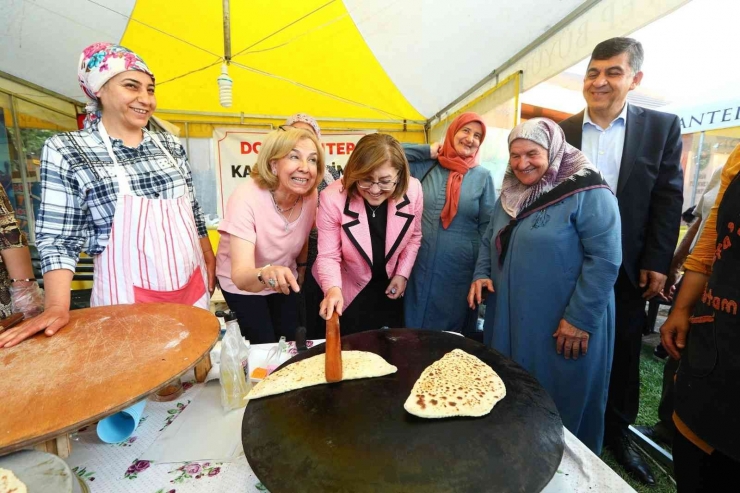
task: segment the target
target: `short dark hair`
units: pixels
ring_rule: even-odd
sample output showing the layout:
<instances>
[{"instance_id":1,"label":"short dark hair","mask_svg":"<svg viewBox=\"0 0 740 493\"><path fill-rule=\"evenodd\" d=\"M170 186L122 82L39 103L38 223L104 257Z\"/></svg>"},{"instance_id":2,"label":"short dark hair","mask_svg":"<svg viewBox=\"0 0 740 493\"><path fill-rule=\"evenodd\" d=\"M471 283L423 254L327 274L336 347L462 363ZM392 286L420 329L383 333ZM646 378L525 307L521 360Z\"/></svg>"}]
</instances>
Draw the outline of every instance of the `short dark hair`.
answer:
<instances>
[{"instance_id":1,"label":"short dark hair","mask_svg":"<svg viewBox=\"0 0 740 493\"><path fill-rule=\"evenodd\" d=\"M606 60L624 53L628 53L629 64L634 74L638 73L641 69L644 58L644 51L640 42L632 38L616 37L603 41L595 46L591 56L591 60Z\"/></svg>"},{"instance_id":2,"label":"short dark hair","mask_svg":"<svg viewBox=\"0 0 740 493\"><path fill-rule=\"evenodd\" d=\"M357 182L369 176L377 169L388 162L397 171L396 186L391 198L398 200L407 192L410 179L410 169L402 146L397 140L388 134L374 133L363 136L358 142L344 168L343 185L349 195L357 195Z\"/></svg>"}]
</instances>

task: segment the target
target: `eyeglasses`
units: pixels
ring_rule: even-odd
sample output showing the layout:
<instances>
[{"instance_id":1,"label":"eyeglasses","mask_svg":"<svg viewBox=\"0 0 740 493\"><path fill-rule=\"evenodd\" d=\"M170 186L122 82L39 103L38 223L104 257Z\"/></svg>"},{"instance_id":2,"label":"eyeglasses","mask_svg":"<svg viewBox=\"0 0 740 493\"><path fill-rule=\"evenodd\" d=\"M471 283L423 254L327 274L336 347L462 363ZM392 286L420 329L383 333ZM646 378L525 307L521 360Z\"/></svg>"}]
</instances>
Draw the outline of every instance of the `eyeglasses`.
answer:
<instances>
[{"instance_id":1,"label":"eyeglasses","mask_svg":"<svg viewBox=\"0 0 740 493\"><path fill-rule=\"evenodd\" d=\"M378 185L378 188L382 191L388 191L392 190L396 186L398 182L389 180L382 180L377 182L370 180L366 179L358 180L357 185L360 189L367 190L371 189L374 185Z\"/></svg>"}]
</instances>

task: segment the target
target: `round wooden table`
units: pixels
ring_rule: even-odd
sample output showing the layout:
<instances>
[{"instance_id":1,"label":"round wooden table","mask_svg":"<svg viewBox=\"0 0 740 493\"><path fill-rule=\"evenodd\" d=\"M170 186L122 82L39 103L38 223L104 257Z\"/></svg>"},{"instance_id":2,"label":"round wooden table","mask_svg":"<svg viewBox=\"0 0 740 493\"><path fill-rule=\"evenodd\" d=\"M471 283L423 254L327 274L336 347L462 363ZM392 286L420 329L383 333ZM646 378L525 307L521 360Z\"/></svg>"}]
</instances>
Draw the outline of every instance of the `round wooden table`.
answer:
<instances>
[{"instance_id":1,"label":"round wooden table","mask_svg":"<svg viewBox=\"0 0 740 493\"><path fill-rule=\"evenodd\" d=\"M69 324L52 337L40 334L11 348L0 349L0 393L4 398L3 410L0 414L0 455L54 439L100 420L145 398L195 366L215 346L219 333L219 321L208 311L190 306L158 303L100 307L71 311Z\"/></svg>"}]
</instances>

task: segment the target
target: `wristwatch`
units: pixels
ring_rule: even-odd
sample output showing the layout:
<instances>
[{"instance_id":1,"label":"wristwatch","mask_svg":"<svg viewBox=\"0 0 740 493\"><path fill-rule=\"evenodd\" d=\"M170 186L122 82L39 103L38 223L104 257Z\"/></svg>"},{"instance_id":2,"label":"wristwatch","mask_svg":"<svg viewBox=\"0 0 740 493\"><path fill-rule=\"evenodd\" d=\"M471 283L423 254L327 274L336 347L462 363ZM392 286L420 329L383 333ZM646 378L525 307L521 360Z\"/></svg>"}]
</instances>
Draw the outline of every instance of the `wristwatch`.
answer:
<instances>
[{"instance_id":1,"label":"wristwatch","mask_svg":"<svg viewBox=\"0 0 740 493\"><path fill-rule=\"evenodd\" d=\"M266 284L262 276L262 271L266 268L270 266L271 266L271 264L267 264L261 268L260 269L257 274L257 278L261 284L262 283L264 285Z\"/></svg>"}]
</instances>

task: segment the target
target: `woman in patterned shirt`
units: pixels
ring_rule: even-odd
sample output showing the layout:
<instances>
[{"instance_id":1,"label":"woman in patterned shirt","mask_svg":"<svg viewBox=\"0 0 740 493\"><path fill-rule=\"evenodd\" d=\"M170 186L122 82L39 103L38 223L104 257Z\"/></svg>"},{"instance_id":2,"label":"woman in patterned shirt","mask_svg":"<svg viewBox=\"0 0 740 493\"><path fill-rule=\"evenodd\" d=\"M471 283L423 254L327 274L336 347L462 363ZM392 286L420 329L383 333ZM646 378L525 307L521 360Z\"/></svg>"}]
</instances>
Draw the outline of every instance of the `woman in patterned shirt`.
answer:
<instances>
[{"instance_id":1,"label":"woman in patterned shirt","mask_svg":"<svg viewBox=\"0 0 740 493\"><path fill-rule=\"evenodd\" d=\"M0 319L6 318L13 312L23 312L27 319L41 312L43 308L43 295L34 277L30 255L25 235L19 228L11 205L4 188L0 185Z\"/></svg>"},{"instance_id":2,"label":"woman in patterned shirt","mask_svg":"<svg viewBox=\"0 0 740 493\"><path fill-rule=\"evenodd\" d=\"M171 134L150 132L145 128L156 107L153 74L139 56L124 47L107 43L96 43L83 50L78 68L78 80L90 102L86 109L88 113L83 130L56 135L46 142L41 157L42 199L36 232L46 292L46 312L31 322L0 335L0 347L9 347L42 330L50 337L69 321L70 288L77 261L83 248L95 261L91 306L163 301L208 308L210 295L215 287L215 258L208 239L203 214L194 194L190 167L182 145Z\"/></svg>"}]
</instances>

